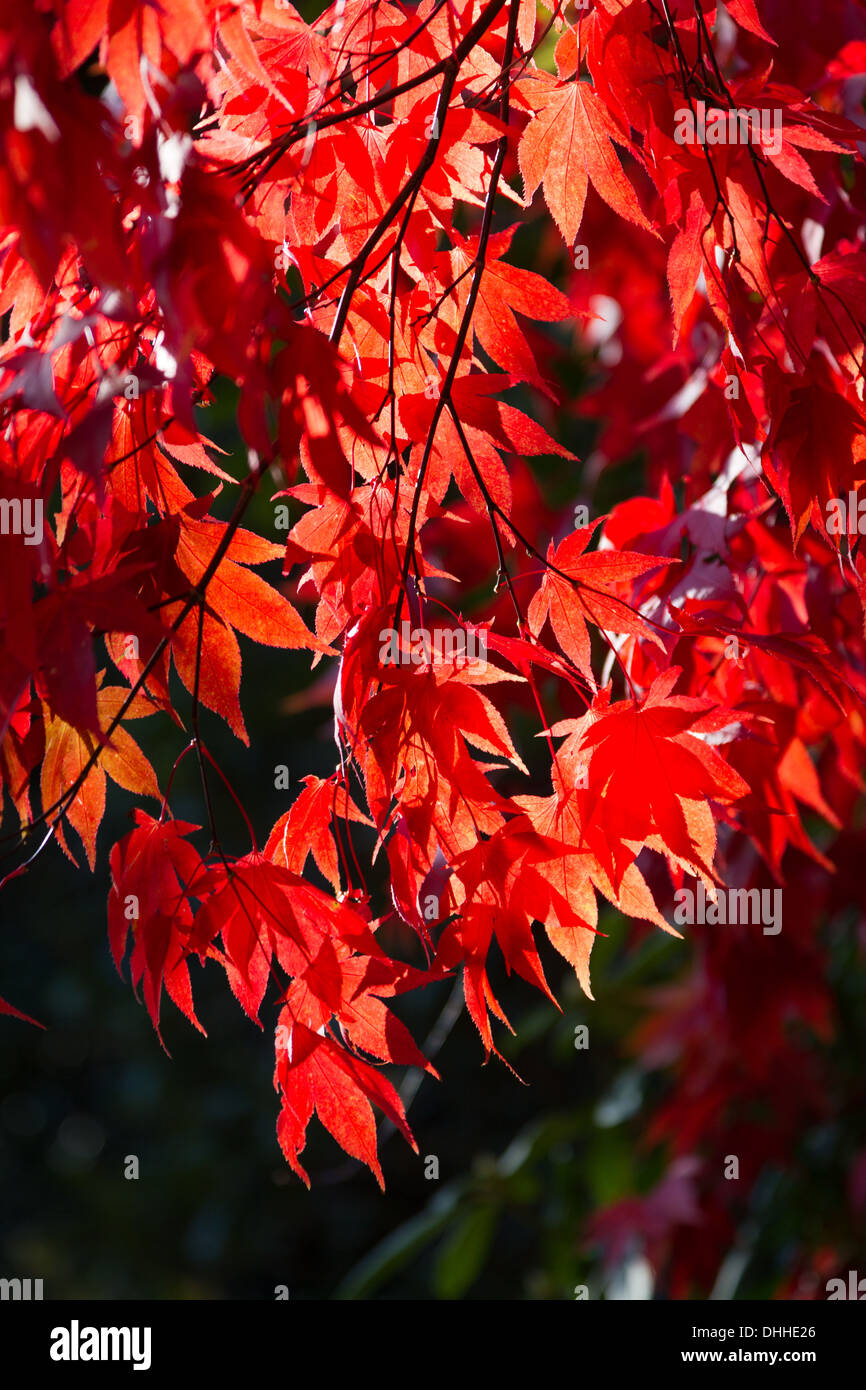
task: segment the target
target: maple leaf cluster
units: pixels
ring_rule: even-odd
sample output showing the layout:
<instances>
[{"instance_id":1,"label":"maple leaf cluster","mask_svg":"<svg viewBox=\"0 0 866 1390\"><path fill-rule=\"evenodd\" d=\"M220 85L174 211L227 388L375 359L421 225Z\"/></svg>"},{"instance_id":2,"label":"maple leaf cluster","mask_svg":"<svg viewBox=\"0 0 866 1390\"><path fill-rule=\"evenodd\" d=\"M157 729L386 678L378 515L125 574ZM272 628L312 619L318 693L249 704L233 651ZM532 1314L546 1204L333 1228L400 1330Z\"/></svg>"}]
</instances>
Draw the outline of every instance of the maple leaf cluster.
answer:
<instances>
[{"instance_id":1,"label":"maple leaf cluster","mask_svg":"<svg viewBox=\"0 0 866 1390\"><path fill-rule=\"evenodd\" d=\"M692 982L660 1007L636 1045L676 1062L679 1079L655 1132L684 1150L724 1146L730 1098L745 1111L764 1080L802 1065L784 1019L829 1026L813 914L832 901L834 852L862 802L865 559L859 543L859 495L866 481L866 248L861 87L866 55L860 6L833 0L802 36L782 0L598 0L589 8L515 0L340 1L309 23L287 0L122 5L43 0L34 7L0 5L0 315L1 776L25 870L51 841L94 867L109 780L150 803L110 853L109 941L159 1028L163 991L197 1028L188 960L214 963L254 1022L273 986L280 1145L297 1174L312 1114L381 1181L374 1106L413 1142L400 1097L381 1063L431 1067L387 1001L456 973L488 1057L507 1018L491 971L494 943L505 967L556 1001L547 974L564 957L588 996L600 905L677 935L664 913L675 889L786 885L786 930L771 947L756 930L699 937ZM206 708L244 741L241 639L310 653L330 670L337 758L331 777L309 777L290 808L260 840L244 807L252 847L240 858L222 851L207 789L222 774L199 729ZM161 782L136 740L134 722L155 716L176 727L178 757L198 760L208 835L171 814L171 774ZM751 135L725 143L676 138L697 103L724 115L750 112ZM243 524L264 486L298 518L284 541L261 536ZM242 470L210 440L207 411L232 386ZM644 491L600 512L594 498L642 450ZM775 1000L780 1024L760 1062L739 1025ZM387 868L388 896L369 892L352 826ZM823 1099L818 1073L799 1089L779 1142ZM406 927L408 963L384 945L395 921ZM255 569L279 557L285 580L271 585ZM404 650L406 629L446 640ZM591 458L577 459L590 421L596 427ZM539 482L556 468L557 505ZM583 388L562 389L576 361Z\"/></svg>"}]
</instances>

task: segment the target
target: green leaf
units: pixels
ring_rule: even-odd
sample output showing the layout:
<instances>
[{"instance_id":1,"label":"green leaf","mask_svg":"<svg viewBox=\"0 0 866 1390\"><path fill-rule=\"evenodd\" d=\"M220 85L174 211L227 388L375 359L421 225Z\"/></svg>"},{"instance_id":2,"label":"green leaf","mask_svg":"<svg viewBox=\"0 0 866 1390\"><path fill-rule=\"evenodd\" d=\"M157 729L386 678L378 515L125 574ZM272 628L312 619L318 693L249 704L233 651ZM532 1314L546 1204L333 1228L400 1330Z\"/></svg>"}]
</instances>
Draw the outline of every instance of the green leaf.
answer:
<instances>
[{"instance_id":1,"label":"green leaf","mask_svg":"<svg viewBox=\"0 0 866 1390\"><path fill-rule=\"evenodd\" d=\"M450 1237L444 1244L437 1259L434 1274L434 1290L437 1297L444 1299L460 1299L476 1280L486 1260L495 1231L499 1212L498 1205L477 1205L467 1211Z\"/></svg>"}]
</instances>

